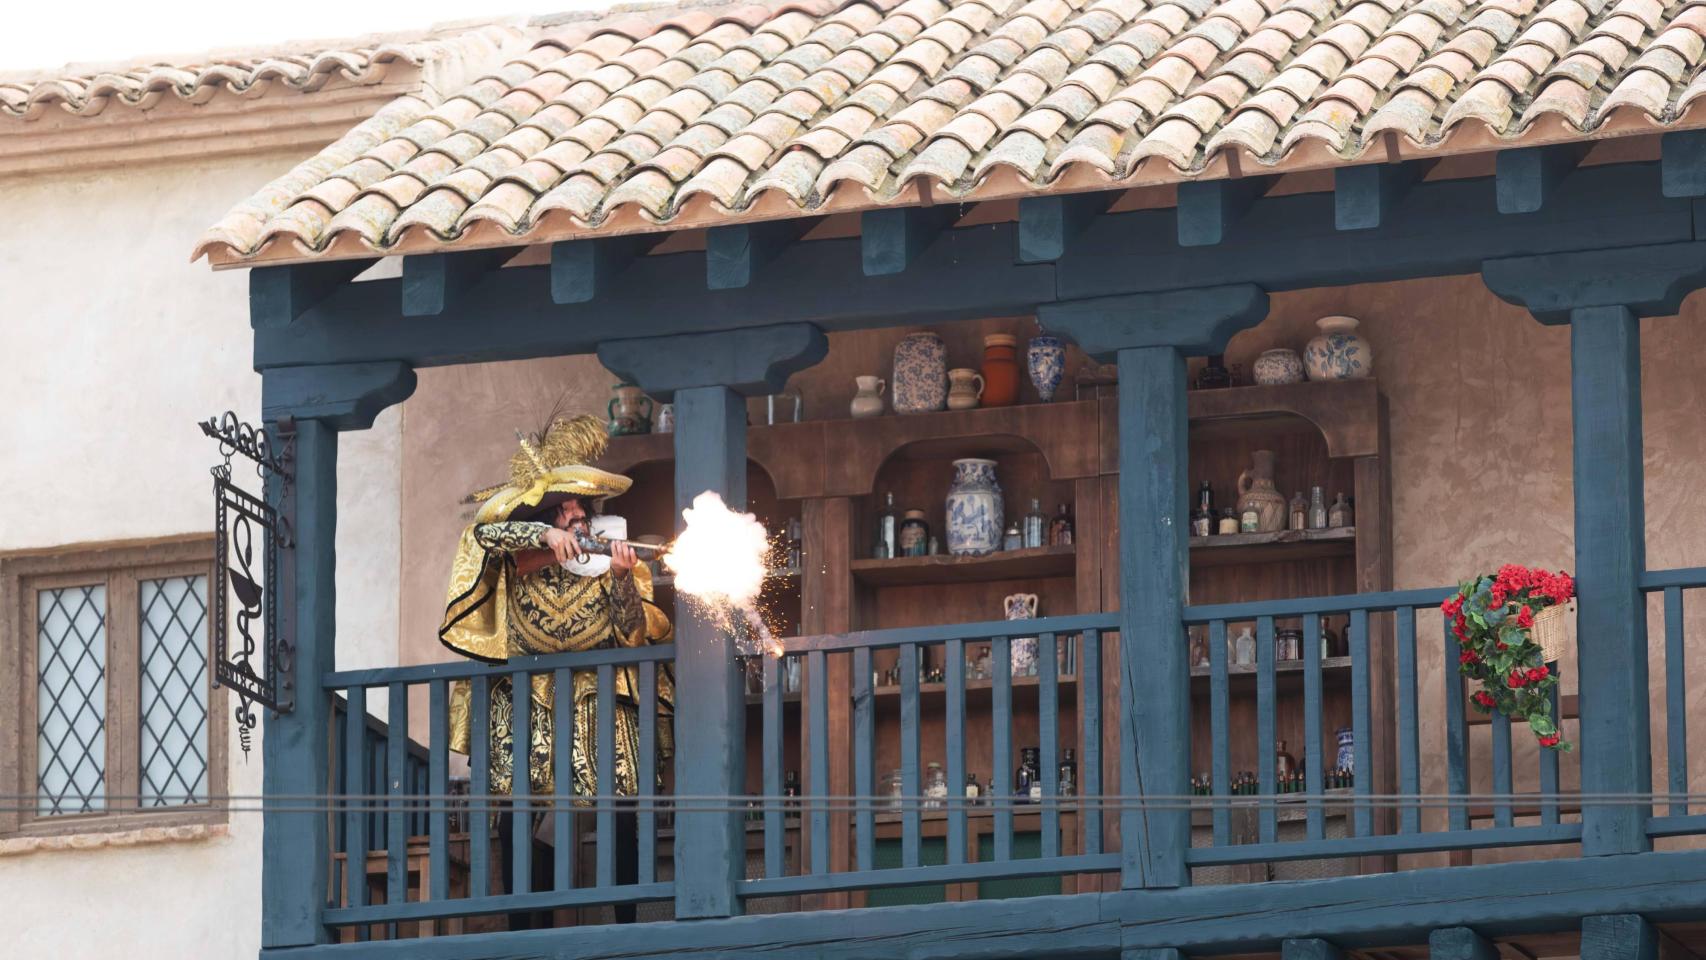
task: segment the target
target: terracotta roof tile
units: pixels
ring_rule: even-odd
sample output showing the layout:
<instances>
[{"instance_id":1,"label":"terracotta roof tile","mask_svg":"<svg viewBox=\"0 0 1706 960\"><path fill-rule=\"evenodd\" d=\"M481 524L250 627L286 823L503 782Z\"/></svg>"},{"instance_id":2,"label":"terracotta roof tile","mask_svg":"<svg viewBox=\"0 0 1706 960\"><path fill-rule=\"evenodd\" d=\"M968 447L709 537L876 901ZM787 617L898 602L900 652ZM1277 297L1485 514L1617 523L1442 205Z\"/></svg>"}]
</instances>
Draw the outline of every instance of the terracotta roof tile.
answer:
<instances>
[{"instance_id":1,"label":"terracotta roof tile","mask_svg":"<svg viewBox=\"0 0 1706 960\"><path fill-rule=\"evenodd\" d=\"M1614 111L1631 107L1667 125L1706 92L1706 3L1696 0L994 0L813 0L809 3L665 9L553 28L438 104L406 97L232 212L203 241L229 259L261 254L267 242L287 242L297 256L325 251L346 231L379 252L410 236L454 242L476 223L491 223L520 243L597 231L625 210L666 228L691 207L694 226L743 216L761 197L808 216L836 206L916 202L915 181L942 197L977 199L998 170L1003 191L1044 191L1073 170L1115 185L1199 176L1222 151L1242 155L1246 174L1285 161L1306 141L1350 162L1388 133L1425 152L1470 120L1514 144L1544 117L1591 137ZM272 70L299 83L369 63L353 52L342 60L284 61ZM92 78L63 77L51 96L69 104L96 96ZM136 98L152 88L134 77L108 83ZM17 95L0 84L0 109L14 110ZM185 79L161 74L159 90Z\"/></svg>"}]
</instances>

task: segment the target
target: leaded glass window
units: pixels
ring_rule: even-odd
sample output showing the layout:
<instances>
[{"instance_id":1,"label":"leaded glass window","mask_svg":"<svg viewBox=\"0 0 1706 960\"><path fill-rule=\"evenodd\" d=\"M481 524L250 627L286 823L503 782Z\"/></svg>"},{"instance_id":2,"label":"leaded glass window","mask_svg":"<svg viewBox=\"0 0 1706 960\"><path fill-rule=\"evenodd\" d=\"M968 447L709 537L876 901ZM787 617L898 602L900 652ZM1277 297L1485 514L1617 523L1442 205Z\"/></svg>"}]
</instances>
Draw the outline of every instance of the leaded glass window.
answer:
<instances>
[{"instance_id":1,"label":"leaded glass window","mask_svg":"<svg viewBox=\"0 0 1706 960\"><path fill-rule=\"evenodd\" d=\"M208 663L206 649L207 577L198 575L139 581L138 588L140 659L140 688L139 707L141 718L140 803L144 807L207 802Z\"/></svg>"},{"instance_id":2,"label":"leaded glass window","mask_svg":"<svg viewBox=\"0 0 1706 960\"><path fill-rule=\"evenodd\" d=\"M96 812L105 808L107 677L106 588L105 584L39 590L37 594L37 789L39 814L48 815Z\"/></svg>"}]
</instances>

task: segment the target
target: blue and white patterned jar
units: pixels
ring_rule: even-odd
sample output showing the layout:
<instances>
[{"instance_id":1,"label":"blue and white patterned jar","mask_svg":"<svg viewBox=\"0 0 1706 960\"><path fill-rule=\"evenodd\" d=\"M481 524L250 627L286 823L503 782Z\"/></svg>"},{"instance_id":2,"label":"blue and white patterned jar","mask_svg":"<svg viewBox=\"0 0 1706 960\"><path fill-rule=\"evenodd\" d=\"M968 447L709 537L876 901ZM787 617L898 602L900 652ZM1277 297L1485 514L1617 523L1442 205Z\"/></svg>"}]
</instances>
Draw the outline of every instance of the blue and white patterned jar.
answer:
<instances>
[{"instance_id":1,"label":"blue and white patterned jar","mask_svg":"<svg viewBox=\"0 0 1706 960\"><path fill-rule=\"evenodd\" d=\"M996 462L988 459L967 458L953 461L954 475L946 501L947 535L947 551L953 555L985 555L1000 549L1004 514L1004 497L996 478Z\"/></svg>"},{"instance_id":2,"label":"blue and white patterned jar","mask_svg":"<svg viewBox=\"0 0 1706 960\"><path fill-rule=\"evenodd\" d=\"M1065 347L1060 338L1048 335L1033 337L1029 342L1027 353L1027 365L1030 378L1042 401L1051 402L1064 374L1065 364Z\"/></svg>"},{"instance_id":3,"label":"blue and white patterned jar","mask_svg":"<svg viewBox=\"0 0 1706 960\"><path fill-rule=\"evenodd\" d=\"M944 410L948 391L945 345L941 338L933 333L924 332L909 335L901 340L895 348L893 374L889 385L895 413L906 414Z\"/></svg>"},{"instance_id":4,"label":"blue and white patterned jar","mask_svg":"<svg viewBox=\"0 0 1706 960\"><path fill-rule=\"evenodd\" d=\"M1367 343L1356 331L1359 321L1347 316L1329 316L1318 320L1317 325L1321 332L1307 343L1304 356L1305 366L1310 380L1349 380L1366 378L1372 374L1372 353Z\"/></svg>"},{"instance_id":5,"label":"blue and white patterned jar","mask_svg":"<svg viewBox=\"0 0 1706 960\"><path fill-rule=\"evenodd\" d=\"M1337 728L1336 734L1337 750L1335 759L1337 768L1349 772L1355 771L1354 731L1348 727Z\"/></svg>"},{"instance_id":6,"label":"blue and white patterned jar","mask_svg":"<svg viewBox=\"0 0 1706 960\"><path fill-rule=\"evenodd\" d=\"M1283 385L1301 382L1304 378L1303 364L1297 353L1289 348L1276 348L1262 352L1255 361L1253 367L1253 379L1257 385Z\"/></svg>"}]
</instances>

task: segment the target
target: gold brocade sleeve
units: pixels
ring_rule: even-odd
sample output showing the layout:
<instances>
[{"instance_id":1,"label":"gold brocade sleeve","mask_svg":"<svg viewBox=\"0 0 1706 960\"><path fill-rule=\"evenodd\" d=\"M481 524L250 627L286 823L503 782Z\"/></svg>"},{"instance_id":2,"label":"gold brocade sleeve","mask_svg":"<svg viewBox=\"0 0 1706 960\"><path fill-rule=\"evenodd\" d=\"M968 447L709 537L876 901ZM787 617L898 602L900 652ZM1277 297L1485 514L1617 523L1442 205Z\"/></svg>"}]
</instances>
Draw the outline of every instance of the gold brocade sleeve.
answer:
<instances>
[{"instance_id":1,"label":"gold brocade sleeve","mask_svg":"<svg viewBox=\"0 0 1706 960\"><path fill-rule=\"evenodd\" d=\"M457 653L488 662L500 662L508 657L507 605L505 595L510 568L503 555L492 552L479 542L474 525L463 531L453 565L447 596L446 611L438 633L442 642Z\"/></svg>"}]
</instances>

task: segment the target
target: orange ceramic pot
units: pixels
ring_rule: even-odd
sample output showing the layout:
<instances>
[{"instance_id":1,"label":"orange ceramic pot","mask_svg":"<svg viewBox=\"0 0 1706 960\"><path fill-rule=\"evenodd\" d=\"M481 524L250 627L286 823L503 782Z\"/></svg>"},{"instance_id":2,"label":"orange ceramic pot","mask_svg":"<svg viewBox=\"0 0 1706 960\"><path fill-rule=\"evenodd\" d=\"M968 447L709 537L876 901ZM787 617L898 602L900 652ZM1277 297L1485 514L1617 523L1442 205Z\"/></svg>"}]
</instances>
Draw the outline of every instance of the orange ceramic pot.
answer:
<instances>
[{"instance_id":1,"label":"orange ceramic pot","mask_svg":"<svg viewBox=\"0 0 1706 960\"><path fill-rule=\"evenodd\" d=\"M985 348L981 371L984 383L981 405L985 407L999 407L1013 405L1019 398L1020 376L1016 353L1016 336L1006 334L992 334L984 338Z\"/></svg>"}]
</instances>

